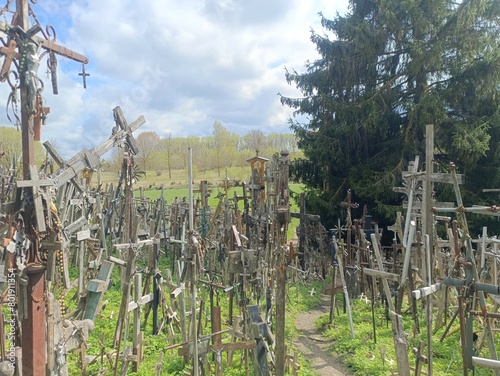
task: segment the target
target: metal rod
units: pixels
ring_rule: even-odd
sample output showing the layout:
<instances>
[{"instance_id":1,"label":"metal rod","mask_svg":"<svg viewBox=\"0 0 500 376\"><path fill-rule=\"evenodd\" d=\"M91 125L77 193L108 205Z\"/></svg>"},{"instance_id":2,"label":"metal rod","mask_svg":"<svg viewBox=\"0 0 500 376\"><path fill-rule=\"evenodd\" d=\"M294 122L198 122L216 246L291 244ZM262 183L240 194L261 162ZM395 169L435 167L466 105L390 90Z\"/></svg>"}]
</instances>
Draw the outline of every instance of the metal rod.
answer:
<instances>
[{"instance_id":1,"label":"metal rod","mask_svg":"<svg viewBox=\"0 0 500 376\"><path fill-rule=\"evenodd\" d=\"M193 181L192 160L192 149L188 147L188 184L189 190L188 194L189 200L189 230L193 230L194 228L194 223L193 202Z\"/></svg>"}]
</instances>

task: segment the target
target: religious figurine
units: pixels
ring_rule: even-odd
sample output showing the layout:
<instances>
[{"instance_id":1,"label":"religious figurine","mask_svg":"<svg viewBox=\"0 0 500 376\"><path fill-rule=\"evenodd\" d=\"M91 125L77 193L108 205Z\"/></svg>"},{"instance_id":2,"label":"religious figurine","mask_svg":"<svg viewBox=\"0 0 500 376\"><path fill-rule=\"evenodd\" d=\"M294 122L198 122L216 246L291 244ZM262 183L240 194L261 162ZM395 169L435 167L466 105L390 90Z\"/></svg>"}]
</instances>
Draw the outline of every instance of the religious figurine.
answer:
<instances>
[{"instance_id":1,"label":"religious figurine","mask_svg":"<svg viewBox=\"0 0 500 376\"><path fill-rule=\"evenodd\" d=\"M27 89L27 105L29 113L32 114L36 113L36 108L38 89L38 70L40 63L38 55L37 46L33 43L28 43L26 46L26 65L25 82Z\"/></svg>"}]
</instances>

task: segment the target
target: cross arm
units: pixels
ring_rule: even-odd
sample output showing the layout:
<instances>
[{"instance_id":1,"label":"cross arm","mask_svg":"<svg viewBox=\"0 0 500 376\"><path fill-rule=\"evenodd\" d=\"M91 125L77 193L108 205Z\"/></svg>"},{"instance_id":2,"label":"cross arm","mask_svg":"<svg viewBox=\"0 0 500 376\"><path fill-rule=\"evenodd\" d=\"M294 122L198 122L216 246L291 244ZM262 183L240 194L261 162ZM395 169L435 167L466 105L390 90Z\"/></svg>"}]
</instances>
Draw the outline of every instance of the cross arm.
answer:
<instances>
[{"instance_id":1,"label":"cross arm","mask_svg":"<svg viewBox=\"0 0 500 376\"><path fill-rule=\"evenodd\" d=\"M88 58L78 53L67 48L57 44L52 41L36 36L34 36L33 39L46 50L52 51L59 55L63 56L72 60L85 64L89 62Z\"/></svg>"},{"instance_id":2,"label":"cross arm","mask_svg":"<svg viewBox=\"0 0 500 376\"><path fill-rule=\"evenodd\" d=\"M18 32L23 32L20 34L25 34L31 39L38 44L43 48L49 51L52 51L59 55L66 57L72 60L86 64L89 62L88 58L78 53L60 45L59 45L53 41L40 37L36 35L31 35L26 32L19 28ZM12 26L5 22L0 22L0 31L5 33L9 30L15 29Z\"/></svg>"}]
</instances>

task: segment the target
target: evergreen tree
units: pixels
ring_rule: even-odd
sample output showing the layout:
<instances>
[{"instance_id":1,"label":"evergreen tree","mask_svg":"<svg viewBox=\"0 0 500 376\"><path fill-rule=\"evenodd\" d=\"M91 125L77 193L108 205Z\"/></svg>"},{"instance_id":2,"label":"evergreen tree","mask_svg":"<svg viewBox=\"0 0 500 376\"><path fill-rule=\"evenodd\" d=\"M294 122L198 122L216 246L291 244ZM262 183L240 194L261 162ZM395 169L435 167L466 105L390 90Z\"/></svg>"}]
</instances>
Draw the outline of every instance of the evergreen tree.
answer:
<instances>
[{"instance_id":1,"label":"evergreen tree","mask_svg":"<svg viewBox=\"0 0 500 376\"><path fill-rule=\"evenodd\" d=\"M487 200L479 194L481 188L497 188L500 182L498 170L500 133L499 87L500 83L500 0L351 0L349 11L345 16L338 15L331 21L320 14L325 34L312 33L311 39L320 55L319 59L306 65L306 72L286 71L286 79L301 91L303 98L281 97L282 103L294 109L296 116L290 122L306 158L295 163L291 170L294 177L306 184L309 209L320 213L327 225L332 226L341 212L340 202L345 198L348 189L352 189L354 200L362 206L367 205L369 210L379 221L392 220L402 198L391 189L400 184L401 172L417 154L423 157L425 124L434 123L436 131L436 150L443 167L453 160L468 178L465 190L477 200ZM297 120L305 116L309 119L304 124Z\"/></svg>"}]
</instances>

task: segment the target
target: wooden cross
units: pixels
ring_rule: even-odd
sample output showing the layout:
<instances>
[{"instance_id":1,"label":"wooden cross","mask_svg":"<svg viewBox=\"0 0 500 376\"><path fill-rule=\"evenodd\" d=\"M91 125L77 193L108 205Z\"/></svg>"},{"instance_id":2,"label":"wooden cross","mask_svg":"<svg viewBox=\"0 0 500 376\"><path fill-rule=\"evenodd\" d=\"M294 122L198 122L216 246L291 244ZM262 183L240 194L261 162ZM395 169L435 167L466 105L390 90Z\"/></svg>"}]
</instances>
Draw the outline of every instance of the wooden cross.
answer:
<instances>
[{"instance_id":1,"label":"wooden cross","mask_svg":"<svg viewBox=\"0 0 500 376\"><path fill-rule=\"evenodd\" d=\"M74 179L85 169L95 169L100 163L100 158L115 146L123 139L134 142L132 133L146 122L142 115L131 124L127 124L120 107L116 107L113 112L120 114L119 118L121 124L128 125L113 134L110 138L98 146L90 150L84 149L73 156L71 159L64 163L62 159L55 151L54 147L47 147L51 143L45 142L44 145L51 156L59 163L63 166L53 176L57 187L60 187L70 180Z\"/></svg>"},{"instance_id":2,"label":"wooden cross","mask_svg":"<svg viewBox=\"0 0 500 376\"><path fill-rule=\"evenodd\" d=\"M319 215L306 214L306 209L305 194L303 191L300 196L300 212L296 213L292 212L290 214L292 218L300 218L299 233L299 249L301 264L303 268L305 259L305 254L306 246L305 248L306 236L306 224L308 221L317 222L321 219Z\"/></svg>"},{"instance_id":3,"label":"wooden cross","mask_svg":"<svg viewBox=\"0 0 500 376\"><path fill-rule=\"evenodd\" d=\"M67 164L50 142L51 141L47 141L43 143L43 145L52 158L58 165L60 168L64 168L68 165ZM85 190L84 186L81 183L79 179L75 176L71 179L71 180L75 187L76 188L77 188L80 193L83 193Z\"/></svg>"},{"instance_id":4,"label":"wooden cross","mask_svg":"<svg viewBox=\"0 0 500 376\"><path fill-rule=\"evenodd\" d=\"M256 343L256 347L253 351L253 356L254 372L256 376L264 376L270 374L267 358L267 343L265 342L269 337L268 326L266 322L264 322L260 316L258 305L247 306L248 315L251 325L252 338L255 338Z\"/></svg>"},{"instance_id":5,"label":"wooden cross","mask_svg":"<svg viewBox=\"0 0 500 376\"><path fill-rule=\"evenodd\" d=\"M141 317L141 306L153 301L154 296L153 292L141 297L142 285L142 273L137 273L134 277L134 301L129 302L127 310L127 313L134 311L133 326L133 355L135 355L134 363L134 369L137 373L143 356L142 346L143 342L142 340L143 334L141 331L140 319Z\"/></svg>"},{"instance_id":6,"label":"wooden cross","mask_svg":"<svg viewBox=\"0 0 500 376\"><path fill-rule=\"evenodd\" d=\"M236 351L247 350L256 348L257 344L255 340L244 340L237 342L236 341L229 343L222 343L221 335L228 330L222 330L221 321L221 316L220 307L214 305L213 316L213 333L209 336L200 338L201 343L205 343L202 341L212 337L213 341L212 345L201 346L199 355L200 357L205 355L210 351L215 354L215 376L222 376L223 372L222 367L222 359L221 355L223 351L230 353ZM185 343L183 347L178 350L178 355L183 356L193 353L193 344L191 340L187 343Z\"/></svg>"},{"instance_id":7,"label":"wooden cross","mask_svg":"<svg viewBox=\"0 0 500 376\"><path fill-rule=\"evenodd\" d=\"M85 69L85 65L86 64L82 63L82 72L77 75L82 76L83 84L84 89L86 89L86 77L91 75L87 73L86 73Z\"/></svg>"},{"instance_id":8,"label":"wooden cross","mask_svg":"<svg viewBox=\"0 0 500 376\"><path fill-rule=\"evenodd\" d=\"M401 316L396 313L394 303L393 304L391 293L387 279L387 276L379 275L381 279L389 308L391 319L395 350L397 359L398 375L403 376L410 376L410 368L408 358L406 334L404 332L403 322ZM371 234L371 240L379 271L384 272L383 264L379 248L377 236L376 234Z\"/></svg>"},{"instance_id":9,"label":"wooden cross","mask_svg":"<svg viewBox=\"0 0 500 376\"><path fill-rule=\"evenodd\" d=\"M21 55L16 51L17 47L17 44L15 40L11 39L8 44L8 46L4 46L0 47L0 54L5 56L5 57L0 73L0 82L5 82L7 78L8 74L10 70L10 67L14 59L18 59Z\"/></svg>"},{"instance_id":10,"label":"wooden cross","mask_svg":"<svg viewBox=\"0 0 500 376\"><path fill-rule=\"evenodd\" d=\"M38 171L35 165L29 165L30 173L30 180L21 180L16 183L18 188L31 188L34 202L35 213L36 217L37 228L39 232L46 232L45 216L43 208L42 197L43 194L42 189L49 186L54 186L54 179L39 179L38 175ZM46 206L50 205L47 201Z\"/></svg>"},{"instance_id":11,"label":"wooden cross","mask_svg":"<svg viewBox=\"0 0 500 376\"><path fill-rule=\"evenodd\" d=\"M341 242L342 246L342 253L335 251L338 255L337 259L337 263L334 267L338 267L344 296L344 298L347 310L349 323L350 327L350 333L352 338L355 338L355 336L353 324L352 315L348 291L344 275L343 262L342 263L343 257L343 245ZM335 238L331 238L334 243L334 247L337 248L338 246Z\"/></svg>"},{"instance_id":12,"label":"wooden cross","mask_svg":"<svg viewBox=\"0 0 500 376\"><path fill-rule=\"evenodd\" d=\"M113 109L114 118L116 123L125 134L126 141L132 154L136 155L139 150L137 142L134 138L132 134L133 130L132 131L132 126L129 125L124 116L123 112L119 106Z\"/></svg>"},{"instance_id":13,"label":"wooden cross","mask_svg":"<svg viewBox=\"0 0 500 376\"><path fill-rule=\"evenodd\" d=\"M102 300L105 291L107 290L113 267L114 264L111 262L106 260L103 261L99 270L98 274L95 279L90 280L87 285L87 300L83 316L84 319L94 320L97 310Z\"/></svg>"},{"instance_id":14,"label":"wooden cross","mask_svg":"<svg viewBox=\"0 0 500 376\"><path fill-rule=\"evenodd\" d=\"M351 247L351 241L352 221L351 210L359 207L359 203L352 203L351 196L352 194L350 188L347 193L346 199L342 203L341 201L341 206L346 207L347 211L346 225L347 229L346 241L347 247L347 254L346 267L352 265L353 253Z\"/></svg>"}]
</instances>

